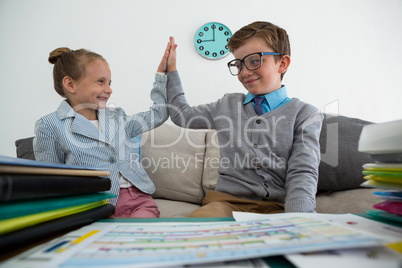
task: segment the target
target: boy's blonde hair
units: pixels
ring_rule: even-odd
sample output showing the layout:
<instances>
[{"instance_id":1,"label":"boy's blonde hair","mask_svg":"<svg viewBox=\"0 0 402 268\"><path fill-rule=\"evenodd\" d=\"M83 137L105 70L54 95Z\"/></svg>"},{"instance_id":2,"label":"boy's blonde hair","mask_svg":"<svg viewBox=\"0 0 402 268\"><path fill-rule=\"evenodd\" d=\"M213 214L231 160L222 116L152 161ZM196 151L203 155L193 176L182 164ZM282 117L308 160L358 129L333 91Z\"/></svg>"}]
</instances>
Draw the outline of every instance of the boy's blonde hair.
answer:
<instances>
[{"instance_id":1,"label":"boy's blonde hair","mask_svg":"<svg viewBox=\"0 0 402 268\"><path fill-rule=\"evenodd\" d=\"M97 59L107 62L101 55L85 49L73 50L66 47L61 47L52 51L49 56L48 61L54 65L53 71L54 87L57 93L63 97L65 97L63 86L63 81L64 77L68 76L76 81L85 75L85 68L87 64Z\"/></svg>"},{"instance_id":2,"label":"boy's blonde hair","mask_svg":"<svg viewBox=\"0 0 402 268\"><path fill-rule=\"evenodd\" d=\"M291 55L291 52L289 40L287 33L285 30L271 23L261 21L257 21L243 27L234 33L228 44L229 48L232 53L238 48L242 46L248 40L253 37L260 37L264 39L269 47L270 47L276 52L282 54L279 56L274 56L276 62L281 59L281 55ZM283 79L284 72L281 76Z\"/></svg>"}]
</instances>

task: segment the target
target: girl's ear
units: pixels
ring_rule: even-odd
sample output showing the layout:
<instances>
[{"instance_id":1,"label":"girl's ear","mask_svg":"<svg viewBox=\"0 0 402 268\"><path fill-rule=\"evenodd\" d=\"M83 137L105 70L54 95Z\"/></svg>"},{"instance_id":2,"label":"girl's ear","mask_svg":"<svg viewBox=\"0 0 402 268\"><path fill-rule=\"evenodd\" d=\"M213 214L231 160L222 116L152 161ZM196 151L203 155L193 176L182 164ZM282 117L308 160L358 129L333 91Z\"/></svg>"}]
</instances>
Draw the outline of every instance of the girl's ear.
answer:
<instances>
[{"instance_id":1,"label":"girl's ear","mask_svg":"<svg viewBox=\"0 0 402 268\"><path fill-rule=\"evenodd\" d=\"M63 85L65 89L68 92L72 94L74 94L76 91L74 81L71 77L67 76L66 75L63 79Z\"/></svg>"},{"instance_id":2,"label":"girl's ear","mask_svg":"<svg viewBox=\"0 0 402 268\"><path fill-rule=\"evenodd\" d=\"M284 73L286 72L291 62L290 56L289 55L285 55L281 57L279 69L279 73L283 74Z\"/></svg>"}]
</instances>

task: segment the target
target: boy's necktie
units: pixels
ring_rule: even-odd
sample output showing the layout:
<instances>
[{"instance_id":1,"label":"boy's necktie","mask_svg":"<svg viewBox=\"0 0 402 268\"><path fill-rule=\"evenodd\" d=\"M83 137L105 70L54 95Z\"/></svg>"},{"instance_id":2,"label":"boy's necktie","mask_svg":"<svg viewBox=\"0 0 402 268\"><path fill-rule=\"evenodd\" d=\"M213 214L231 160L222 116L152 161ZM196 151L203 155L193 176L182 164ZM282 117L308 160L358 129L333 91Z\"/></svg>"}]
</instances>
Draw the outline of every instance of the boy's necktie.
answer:
<instances>
[{"instance_id":1,"label":"boy's necktie","mask_svg":"<svg viewBox=\"0 0 402 268\"><path fill-rule=\"evenodd\" d=\"M254 96L254 102L255 104L254 109L257 114L258 116L259 114L259 116L263 114L263 110L261 104L264 98L260 96L256 96L255 98Z\"/></svg>"}]
</instances>

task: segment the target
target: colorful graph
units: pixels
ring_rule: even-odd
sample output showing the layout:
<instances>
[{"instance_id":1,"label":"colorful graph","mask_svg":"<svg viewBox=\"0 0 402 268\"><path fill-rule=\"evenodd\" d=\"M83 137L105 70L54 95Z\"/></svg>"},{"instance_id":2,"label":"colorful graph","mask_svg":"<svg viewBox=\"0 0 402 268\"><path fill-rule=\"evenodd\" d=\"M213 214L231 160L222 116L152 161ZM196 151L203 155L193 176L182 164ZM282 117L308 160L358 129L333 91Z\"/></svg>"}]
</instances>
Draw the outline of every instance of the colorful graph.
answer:
<instances>
[{"instance_id":1,"label":"colorful graph","mask_svg":"<svg viewBox=\"0 0 402 268\"><path fill-rule=\"evenodd\" d=\"M116 224L109 229L99 233L97 237L62 264L62 267L77 266L97 267L121 265L140 266L153 266L162 265L189 264L227 260L242 259L306 251L378 245L380 241L372 237L341 226L328 222L305 217L283 216L270 220L243 222L231 222L212 224L146 225L132 224Z\"/></svg>"}]
</instances>

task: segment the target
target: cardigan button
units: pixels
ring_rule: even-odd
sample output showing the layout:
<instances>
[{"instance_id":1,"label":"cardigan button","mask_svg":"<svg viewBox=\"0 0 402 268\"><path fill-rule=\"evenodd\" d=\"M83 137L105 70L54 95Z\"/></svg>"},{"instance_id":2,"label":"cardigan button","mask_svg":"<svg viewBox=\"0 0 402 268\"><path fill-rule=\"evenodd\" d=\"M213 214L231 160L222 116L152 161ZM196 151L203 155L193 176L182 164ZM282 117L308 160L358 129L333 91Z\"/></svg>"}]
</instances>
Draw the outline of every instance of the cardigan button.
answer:
<instances>
[{"instance_id":1,"label":"cardigan button","mask_svg":"<svg viewBox=\"0 0 402 268\"><path fill-rule=\"evenodd\" d=\"M258 118L256 121L257 124L260 124L261 122L260 118L259 120Z\"/></svg>"},{"instance_id":2,"label":"cardigan button","mask_svg":"<svg viewBox=\"0 0 402 268\"><path fill-rule=\"evenodd\" d=\"M258 149L258 144L254 144L253 147L253 148Z\"/></svg>"},{"instance_id":3,"label":"cardigan button","mask_svg":"<svg viewBox=\"0 0 402 268\"><path fill-rule=\"evenodd\" d=\"M117 159L114 157L110 157L109 160L110 163L113 164L117 162Z\"/></svg>"}]
</instances>

